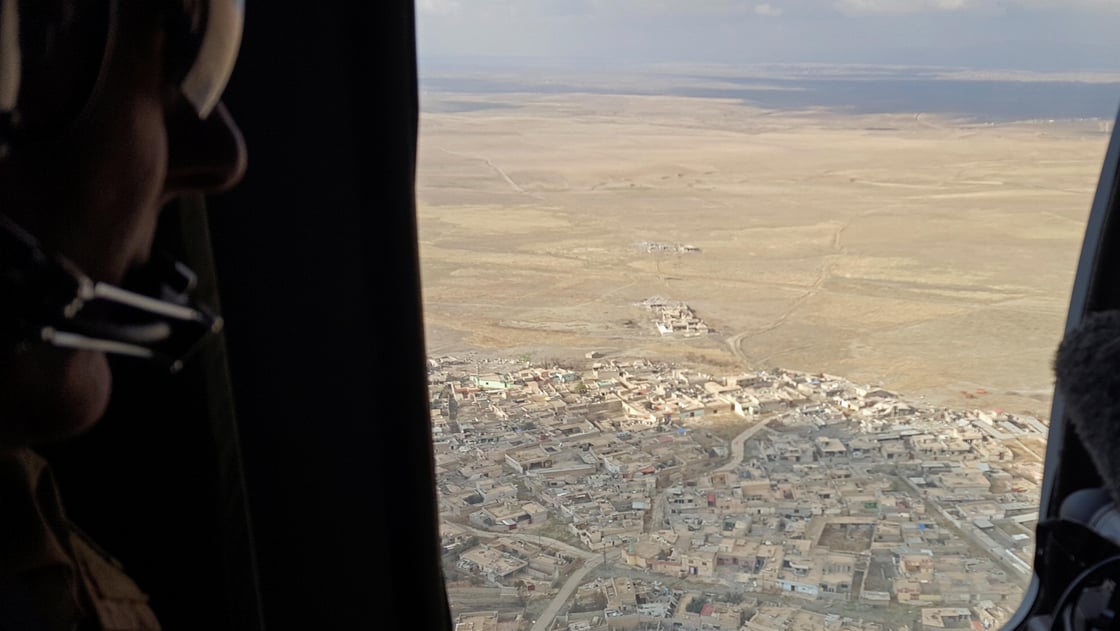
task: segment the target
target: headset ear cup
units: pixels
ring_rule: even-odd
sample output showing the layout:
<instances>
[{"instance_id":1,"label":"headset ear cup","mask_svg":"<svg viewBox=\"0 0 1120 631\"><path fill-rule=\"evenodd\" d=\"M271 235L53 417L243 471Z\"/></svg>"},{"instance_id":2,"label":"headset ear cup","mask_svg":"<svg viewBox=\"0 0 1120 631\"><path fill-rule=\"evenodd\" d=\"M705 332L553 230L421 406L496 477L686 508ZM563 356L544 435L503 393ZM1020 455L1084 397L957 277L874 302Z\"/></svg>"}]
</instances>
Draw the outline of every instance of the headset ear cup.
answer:
<instances>
[{"instance_id":1,"label":"headset ear cup","mask_svg":"<svg viewBox=\"0 0 1120 631\"><path fill-rule=\"evenodd\" d=\"M118 0L0 0L0 153L6 145L7 151L61 137L79 126L100 93L116 34Z\"/></svg>"},{"instance_id":2,"label":"headset ear cup","mask_svg":"<svg viewBox=\"0 0 1120 631\"><path fill-rule=\"evenodd\" d=\"M20 42L19 0L0 0L0 158L5 157L10 150L11 137L19 116L17 108L19 97L22 58Z\"/></svg>"}]
</instances>

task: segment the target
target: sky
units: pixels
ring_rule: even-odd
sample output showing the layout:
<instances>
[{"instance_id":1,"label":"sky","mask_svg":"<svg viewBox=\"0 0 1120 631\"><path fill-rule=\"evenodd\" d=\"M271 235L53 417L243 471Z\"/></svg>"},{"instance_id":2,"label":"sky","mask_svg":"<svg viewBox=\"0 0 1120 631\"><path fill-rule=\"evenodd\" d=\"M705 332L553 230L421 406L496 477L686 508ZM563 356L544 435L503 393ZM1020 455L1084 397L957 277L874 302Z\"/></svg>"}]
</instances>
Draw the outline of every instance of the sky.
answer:
<instances>
[{"instance_id":1,"label":"sky","mask_svg":"<svg viewBox=\"0 0 1120 631\"><path fill-rule=\"evenodd\" d=\"M495 0L416 0L418 50L421 64L455 59L504 63L532 60L576 65L664 63L810 63L920 65L1055 72L1120 71L1120 0Z\"/></svg>"}]
</instances>

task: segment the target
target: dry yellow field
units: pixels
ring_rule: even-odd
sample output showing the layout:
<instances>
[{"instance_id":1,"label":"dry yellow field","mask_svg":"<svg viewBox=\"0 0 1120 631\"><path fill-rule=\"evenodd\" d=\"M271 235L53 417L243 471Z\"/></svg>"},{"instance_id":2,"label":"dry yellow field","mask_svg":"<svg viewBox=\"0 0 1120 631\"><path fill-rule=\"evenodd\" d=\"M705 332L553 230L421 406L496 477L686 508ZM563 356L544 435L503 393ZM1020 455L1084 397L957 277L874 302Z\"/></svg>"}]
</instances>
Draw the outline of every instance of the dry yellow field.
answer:
<instances>
[{"instance_id":1,"label":"dry yellow field","mask_svg":"<svg viewBox=\"0 0 1120 631\"><path fill-rule=\"evenodd\" d=\"M1051 358L1061 333L1083 232L1107 140L1099 122L967 124L927 115L844 115L821 110L785 112L751 108L731 99L575 94L436 94L423 95L417 193L428 343L431 354L477 351L510 357L581 358L592 349L616 356L651 356L725 373L773 367L832 373L952 407L1000 408L1048 417L1052 385ZM702 338L661 337L638 302L654 296L685 302L717 332ZM699 253L651 253L637 246L641 241L694 245Z\"/></svg>"}]
</instances>

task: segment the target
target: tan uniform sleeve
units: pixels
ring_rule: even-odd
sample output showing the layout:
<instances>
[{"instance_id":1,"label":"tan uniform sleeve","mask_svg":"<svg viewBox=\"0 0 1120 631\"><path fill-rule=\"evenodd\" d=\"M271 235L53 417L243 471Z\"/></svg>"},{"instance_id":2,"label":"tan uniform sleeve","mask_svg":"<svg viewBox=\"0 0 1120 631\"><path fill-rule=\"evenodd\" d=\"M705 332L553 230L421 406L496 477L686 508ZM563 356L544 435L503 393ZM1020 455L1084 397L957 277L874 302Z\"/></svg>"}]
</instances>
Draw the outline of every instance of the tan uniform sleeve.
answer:
<instances>
[{"instance_id":1,"label":"tan uniform sleeve","mask_svg":"<svg viewBox=\"0 0 1120 631\"><path fill-rule=\"evenodd\" d=\"M29 449L0 451L0 545L0 631L160 631L160 625L148 603L148 598L125 573L120 565L69 522L63 509L50 469L42 458Z\"/></svg>"},{"instance_id":2,"label":"tan uniform sleeve","mask_svg":"<svg viewBox=\"0 0 1120 631\"><path fill-rule=\"evenodd\" d=\"M72 535L71 542L79 572L95 615L104 631L160 631L161 627L148 603L148 596L142 592L135 582L127 576L118 563L98 549L79 532L75 530Z\"/></svg>"},{"instance_id":3,"label":"tan uniform sleeve","mask_svg":"<svg viewBox=\"0 0 1120 631\"><path fill-rule=\"evenodd\" d=\"M66 523L53 479L45 461L28 448L0 451L0 549L0 629L7 631L71 631L86 616L70 552L63 539L67 531Z\"/></svg>"}]
</instances>

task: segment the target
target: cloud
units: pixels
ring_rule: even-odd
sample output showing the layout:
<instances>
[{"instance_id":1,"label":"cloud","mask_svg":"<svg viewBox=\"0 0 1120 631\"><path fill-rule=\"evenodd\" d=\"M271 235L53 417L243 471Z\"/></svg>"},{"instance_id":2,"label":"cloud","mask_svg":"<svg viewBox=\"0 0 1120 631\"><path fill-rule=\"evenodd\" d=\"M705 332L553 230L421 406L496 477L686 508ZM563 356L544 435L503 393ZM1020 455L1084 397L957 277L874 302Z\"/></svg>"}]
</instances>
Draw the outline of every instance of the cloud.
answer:
<instances>
[{"instance_id":1,"label":"cloud","mask_svg":"<svg viewBox=\"0 0 1120 631\"><path fill-rule=\"evenodd\" d=\"M1043 11L1059 11L1067 13L1094 14L1120 14L1120 3L1115 0L829 0L833 9L847 15L898 15L965 11L981 13L1001 13L1008 10ZM789 3L797 0L784 0Z\"/></svg>"},{"instance_id":2,"label":"cloud","mask_svg":"<svg viewBox=\"0 0 1120 631\"><path fill-rule=\"evenodd\" d=\"M419 13L434 16L446 16L458 14L460 12L461 6L458 0L416 0L416 8Z\"/></svg>"},{"instance_id":3,"label":"cloud","mask_svg":"<svg viewBox=\"0 0 1120 631\"><path fill-rule=\"evenodd\" d=\"M936 65L1035 70L1120 69L1120 0L416 0L418 51L429 58L462 56L603 59L621 63L683 61L732 63L805 62Z\"/></svg>"},{"instance_id":4,"label":"cloud","mask_svg":"<svg viewBox=\"0 0 1120 631\"><path fill-rule=\"evenodd\" d=\"M1002 4L1025 9L1048 10L1059 10L1065 12L1103 13L1115 14L1120 13L1120 3L1113 0L1006 0Z\"/></svg>"},{"instance_id":5,"label":"cloud","mask_svg":"<svg viewBox=\"0 0 1120 631\"><path fill-rule=\"evenodd\" d=\"M982 8L982 5L992 5L992 2L983 3L972 0L838 0L832 5L836 10L846 14L904 14L955 11L977 8Z\"/></svg>"},{"instance_id":6,"label":"cloud","mask_svg":"<svg viewBox=\"0 0 1120 631\"><path fill-rule=\"evenodd\" d=\"M1120 11L1120 0L761 0L748 1L738 0L469 0L415 0L419 15L432 17L469 16L484 19L507 19L512 17L555 18L585 17L589 19L670 16L687 17L716 16L722 18L753 15L772 17L781 15L786 17L811 16L818 18L827 14L852 16L875 15L906 15L960 12L984 14L1001 13L1011 10L1117 15Z\"/></svg>"}]
</instances>

